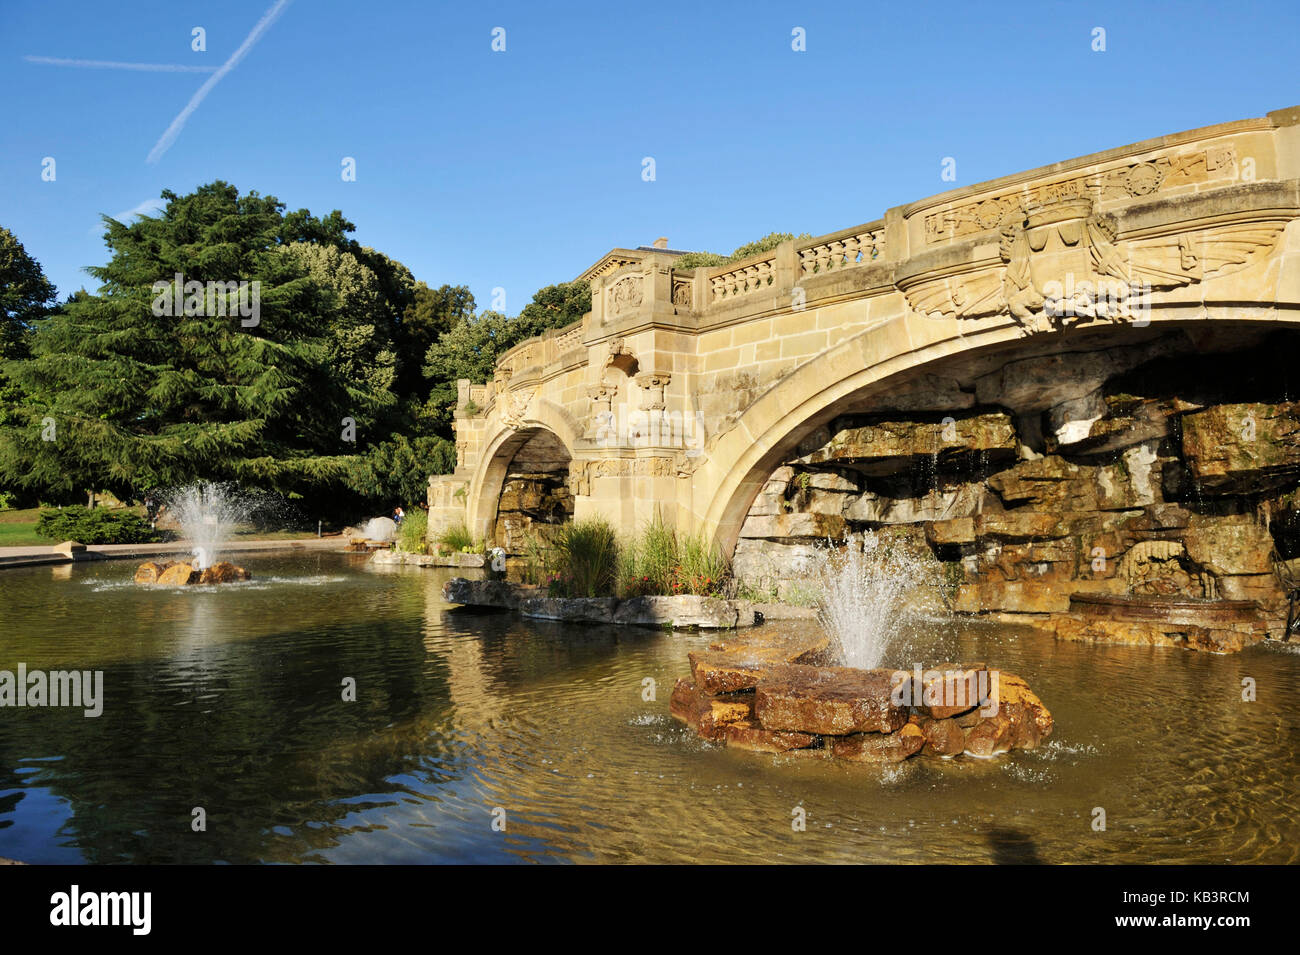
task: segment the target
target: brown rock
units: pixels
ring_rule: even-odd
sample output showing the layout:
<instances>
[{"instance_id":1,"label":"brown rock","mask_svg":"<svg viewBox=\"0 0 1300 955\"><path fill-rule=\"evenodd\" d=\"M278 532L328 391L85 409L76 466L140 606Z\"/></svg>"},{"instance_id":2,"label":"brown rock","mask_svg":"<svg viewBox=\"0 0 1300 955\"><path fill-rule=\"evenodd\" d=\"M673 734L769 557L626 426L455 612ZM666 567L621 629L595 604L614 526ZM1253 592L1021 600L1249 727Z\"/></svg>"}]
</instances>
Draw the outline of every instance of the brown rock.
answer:
<instances>
[{"instance_id":1,"label":"brown rock","mask_svg":"<svg viewBox=\"0 0 1300 955\"><path fill-rule=\"evenodd\" d=\"M1237 516L1230 518L1200 517L1193 519L1192 525L1183 532L1182 539L1188 555L1198 564L1217 576L1271 574L1274 543L1268 528L1250 518Z\"/></svg>"},{"instance_id":2,"label":"brown rock","mask_svg":"<svg viewBox=\"0 0 1300 955\"><path fill-rule=\"evenodd\" d=\"M179 562L167 567L158 577L156 582L160 585L174 586L197 583L200 577L200 572L196 570L189 563Z\"/></svg>"},{"instance_id":3,"label":"brown rock","mask_svg":"<svg viewBox=\"0 0 1300 955\"><path fill-rule=\"evenodd\" d=\"M726 724L750 719L753 714L753 698L751 694L711 696L702 692L692 683L684 679L678 679L670 699L670 714L689 725L704 738L717 741L723 739Z\"/></svg>"},{"instance_id":4,"label":"brown rock","mask_svg":"<svg viewBox=\"0 0 1300 955\"><path fill-rule=\"evenodd\" d=\"M1010 719L1000 713L996 716L983 718L977 725L966 733L965 753L979 757L991 757L997 753L1009 751L1015 738L1015 731Z\"/></svg>"},{"instance_id":5,"label":"brown rock","mask_svg":"<svg viewBox=\"0 0 1300 955\"><path fill-rule=\"evenodd\" d=\"M173 566L173 561L161 562L147 561L139 566L134 576L134 582L138 584L151 584L158 583L161 576L169 567Z\"/></svg>"},{"instance_id":6,"label":"brown rock","mask_svg":"<svg viewBox=\"0 0 1300 955\"><path fill-rule=\"evenodd\" d=\"M1253 493L1293 484L1300 469L1300 401L1276 404L1233 404L1219 405L1182 417L1182 445L1183 455L1199 487L1211 493Z\"/></svg>"},{"instance_id":7,"label":"brown rock","mask_svg":"<svg viewBox=\"0 0 1300 955\"><path fill-rule=\"evenodd\" d=\"M830 653L830 640L823 630L804 634L793 634L773 628L762 628L752 631L732 634L710 643L709 650L742 655L758 650L769 651L780 655L783 663L816 665L826 661Z\"/></svg>"},{"instance_id":8,"label":"brown rock","mask_svg":"<svg viewBox=\"0 0 1300 955\"><path fill-rule=\"evenodd\" d=\"M1007 719L1012 726L1014 738L1027 740L1034 739L1033 744L1022 748L1034 748L1040 740L1051 735L1054 723L1051 713L1023 679L1016 674L1005 671L998 671L996 698L999 716ZM1032 724L1033 730L1021 730L1027 724Z\"/></svg>"},{"instance_id":9,"label":"brown rock","mask_svg":"<svg viewBox=\"0 0 1300 955\"><path fill-rule=\"evenodd\" d=\"M965 732L956 719L925 719L920 727L925 740L924 755L953 756L963 753L965 746Z\"/></svg>"},{"instance_id":10,"label":"brown rock","mask_svg":"<svg viewBox=\"0 0 1300 955\"><path fill-rule=\"evenodd\" d=\"M924 668L921 673L920 685L916 686L916 679L912 678L910 694L907 698L910 704L916 707L922 715L941 720L960 715L980 705L987 694L991 685L989 671L983 664L938 663Z\"/></svg>"},{"instance_id":11,"label":"brown rock","mask_svg":"<svg viewBox=\"0 0 1300 955\"><path fill-rule=\"evenodd\" d=\"M760 752L779 753L813 747L819 743L819 737L812 734L773 731L765 729L753 721L743 720L726 724L724 728L725 742L730 746L745 750Z\"/></svg>"},{"instance_id":12,"label":"brown rock","mask_svg":"<svg viewBox=\"0 0 1300 955\"><path fill-rule=\"evenodd\" d=\"M791 665L782 668L757 684L755 700L755 713L762 726L768 730L801 732L825 735L843 735L866 732L893 732L904 725L909 717L906 707L895 706L892 699L894 671L882 669L868 670L839 667L818 667Z\"/></svg>"},{"instance_id":13,"label":"brown rock","mask_svg":"<svg viewBox=\"0 0 1300 955\"><path fill-rule=\"evenodd\" d=\"M214 564L202 571L198 583L203 584L218 584L251 579L251 574L243 568L226 561L222 561Z\"/></svg>"},{"instance_id":14,"label":"brown rock","mask_svg":"<svg viewBox=\"0 0 1300 955\"><path fill-rule=\"evenodd\" d=\"M832 465L842 468L848 467L870 475L888 475L908 469L920 460L938 456L947 460L959 455L979 452L990 458L1013 458L1017 448L1016 434L1009 416L999 413L968 416L951 422L884 421L862 427L846 428L837 432L826 445L799 461L808 465Z\"/></svg>"},{"instance_id":15,"label":"brown rock","mask_svg":"<svg viewBox=\"0 0 1300 955\"><path fill-rule=\"evenodd\" d=\"M1251 625L1207 627L1181 621L1113 620L1070 613L1061 615L1042 625L1060 639L1076 642L1103 643L1171 647L1220 653L1236 652L1267 637L1268 627L1263 621Z\"/></svg>"},{"instance_id":16,"label":"brown rock","mask_svg":"<svg viewBox=\"0 0 1300 955\"><path fill-rule=\"evenodd\" d=\"M879 763L898 763L916 754L925 745L926 739L914 725L911 733L901 732L889 734L877 733L860 733L830 740L831 756L849 760Z\"/></svg>"},{"instance_id":17,"label":"brown rock","mask_svg":"<svg viewBox=\"0 0 1300 955\"><path fill-rule=\"evenodd\" d=\"M771 670L785 665L784 653L773 648L753 648L744 653L728 651L696 651L688 654L694 683L706 694L715 695L738 692L754 688Z\"/></svg>"}]
</instances>

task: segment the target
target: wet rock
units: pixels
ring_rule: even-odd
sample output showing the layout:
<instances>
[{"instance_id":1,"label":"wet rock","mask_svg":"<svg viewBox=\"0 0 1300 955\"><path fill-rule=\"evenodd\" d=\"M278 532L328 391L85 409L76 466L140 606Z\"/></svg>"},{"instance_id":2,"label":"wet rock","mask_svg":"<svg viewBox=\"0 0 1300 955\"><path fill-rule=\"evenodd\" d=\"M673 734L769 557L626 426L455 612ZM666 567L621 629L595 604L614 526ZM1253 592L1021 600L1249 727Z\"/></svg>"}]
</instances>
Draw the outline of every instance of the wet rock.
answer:
<instances>
[{"instance_id":1,"label":"wet rock","mask_svg":"<svg viewBox=\"0 0 1300 955\"><path fill-rule=\"evenodd\" d=\"M1141 444L1124 452L1121 464L1098 466L1077 465L1055 455L1022 462L989 478L988 483L1007 505L1031 504L1047 517L1052 513L1136 509L1155 502L1158 492L1157 454L1152 444Z\"/></svg>"},{"instance_id":2,"label":"wet rock","mask_svg":"<svg viewBox=\"0 0 1300 955\"><path fill-rule=\"evenodd\" d=\"M443 587L443 599L449 603L469 606L490 607L514 610L518 608L520 601L525 597L537 596L541 592L536 588L523 588L505 581L495 580L473 580L457 577L447 580Z\"/></svg>"},{"instance_id":3,"label":"wet rock","mask_svg":"<svg viewBox=\"0 0 1300 955\"><path fill-rule=\"evenodd\" d=\"M1264 613L1255 601L1225 600L1206 601L1152 597L1102 597L1080 594L1071 599L1069 612L1038 623L1040 629L1066 641L1172 647L1220 653L1235 652L1268 637L1271 628L1281 629L1281 621Z\"/></svg>"},{"instance_id":4,"label":"wet rock","mask_svg":"<svg viewBox=\"0 0 1300 955\"><path fill-rule=\"evenodd\" d=\"M820 629L811 633L785 632L775 629L762 629L730 635L710 643L709 650L742 655L759 648L778 654L782 662L793 664L824 664L830 662L831 650L831 639Z\"/></svg>"},{"instance_id":5,"label":"wet rock","mask_svg":"<svg viewBox=\"0 0 1300 955\"><path fill-rule=\"evenodd\" d=\"M965 731L956 719L932 719L926 718L919 724L925 741L923 754L938 756L956 756L965 750Z\"/></svg>"},{"instance_id":6,"label":"wet rock","mask_svg":"<svg viewBox=\"0 0 1300 955\"><path fill-rule=\"evenodd\" d=\"M934 546L950 546L966 544L974 544L976 540L975 521L971 516L961 518L947 519L930 522L926 526L926 533L928 541Z\"/></svg>"},{"instance_id":7,"label":"wet rock","mask_svg":"<svg viewBox=\"0 0 1300 955\"><path fill-rule=\"evenodd\" d=\"M537 619L592 623L613 623L617 601L613 598L570 598L524 597L519 600L518 609L521 616Z\"/></svg>"},{"instance_id":8,"label":"wet rock","mask_svg":"<svg viewBox=\"0 0 1300 955\"><path fill-rule=\"evenodd\" d=\"M918 727L909 724L896 733L860 733L828 740L832 757L854 761L878 763L899 763L919 752L926 743L926 739Z\"/></svg>"},{"instance_id":9,"label":"wet rock","mask_svg":"<svg viewBox=\"0 0 1300 955\"><path fill-rule=\"evenodd\" d=\"M937 720L945 720L962 714L982 704L991 689L990 671L982 664L939 663L928 666L920 671L919 680L911 673L904 688L906 703L917 708L921 715Z\"/></svg>"},{"instance_id":10,"label":"wet rock","mask_svg":"<svg viewBox=\"0 0 1300 955\"><path fill-rule=\"evenodd\" d=\"M735 634L713 642L707 651L693 651L688 655L694 681L706 693L715 694L736 692L752 689L770 673L788 664L812 664L826 661L830 653L830 639L821 631L811 634L789 634L775 629L761 628L751 632Z\"/></svg>"},{"instance_id":11,"label":"wet rock","mask_svg":"<svg viewBox=\"0 0 1300 955\"><path fill-rule=\"evenodd\" d=\"M750 720L728 722L724 728L725 741L728 746L755 752L782 753L792 750L805 749L820 745L820 738L813 734L771 731Z\"/></svg>"},{"instance_id":12,"label":"wet rock","mask_svg":"<svg viewBox=\"0 0 1300 955\"><path fill-rule=\"evenodd\" d=\"M688 655L695 683L706 693L716 695L753 689L772 671L787 664L785 654L774 648L755 647L744 652L714 651L695 651Z\"/></svg>"},{"instance_id":13,"label":"wet rock","mask_svg":"<svg viewBox=\"0 0 1300 955\"><path fill-rule=\"evenodd\" d=\"M181 562L173 564L165 568L156 581L158 585L173 586L193 584L199 581L201 574L191 564Z\"/></svg>"},{"instance_id":14,"label":"wet rock","mask_svg":"<svg viewBox=\"0 0 1300 955\"><path fill-rule=\"evenodd\" d=\"M679 679L676 683L670 699L670 713L676 718L688 724L702 737L716 741L723 739L727 724L748 720L753 716L753 694L728 694L719 696L704 693L690 681Z\"/></svg>"},{"instance_id":15,"label":"wet rock","mask_svg":"<svg viewBox=\"0 0 1300 955\"><path fill-rule=\"evenodd\" d=\"M202 570L199 577L198 584L217 584L249 580L252 575L245 569L225 560L214 564Z\"/></svg>"},{"instance_id":16,"label":"wet rock","mask_svg":"<svg viewBox=\"0 0 1300 955\"><path fill-rule=\"evenodd\" d=\"M1169 647L1217 653L1237 652L1269 636L1267 626L1262 624L1253 629L1235 629L1223 627L1208 627L1185 623L1149 621L1117 621L1082 617L1075 614L1065 614L1043 623L1042 627L1060 639L1077 642Z\"/></svg>"},{"instance_id":17,"label":"wet rock","mask_svg":"<svg viewBox=\"0 0 1300 955\"><path fill-rule=\"evenodd\" d=\"M763 516L752 515L746 519L739 535L744 538L782 539L789 538L807 538L819 540L838 539L845 535L847 527L843 518L838 515L795 512Z\"/></svg>"},{"instance_id":18,"label":"wet rock","mask_svg":"<svg viewBox=\"0 0 1300 955\"><path fill-rule=\"evenodd\" d=\"M1276 404L1251 403L1218 405L1182 417L1182 446L1183 456L1199 488L1210 494L1251 494L1291 485L1300 473L1300 401Z\"/></svg>"},{"instance_id":19,"label":"wet rock","mask_svg":"<svg viewBox=\"0 0 1300 955\"><path fill-rule=\"evenodd\" d=\"M867 492L854 499L843 508L843 516L850 521L891 524L902 524L970 516L978 512L984 503L985 493L983 485L962 483L915 496L901 497Z\"/></svg>"},{"instance_id":20,"label":"wet rock","mask_svg":"<svg viewBox=\"0 0 1300 955\"><path fill-rule=\"evenodd\" d=\"M620 601L613 613L612 622L619 624L654 626L670 626L676 629L730 629L753 626L755 622L753 607L746 602L694 595L652 596L631 598Z\"/></svg>"},{"instance_id":21,"label":"wet rock","mask_svg":"<svg viewBox=\"0 0 1300 955\"><path fill-rule=\"evenodd\" d=\"M164 562L146 561L137 568L134 577L134 582L138 584L151 584L158 583L160 577L169 567L173 566L175 562L168 561Z\"/></svg>"},{"instance_id":22,"label":"wet rock","mask_svg":"<svg viewBox=\"0 0 1300 955\"><path fill-rule=\"evenodd\" d=\"M979 452L988 460L1014 459L1018 445L1015 429L1008 415L997 413L960 418L952 422L884 421L860 427L845 428L837 432L826 445L798 460L802 466L829 465L857 470L867 475L884 476L911 469L923 460L951 460L954 456Z\"/></svg>"},{"instance_id":23,"label":"wet rock","mask_svg":"<svg viewBox=\"0 0 1300 955\"><path fill-rule=\"evenodd\" d=\"M1054 720L1049 710L1021 677L1008 671L998 671L997 693L993 700L998 706L997 715L1007 718L1013 729L1013 744L1019 748L1034 748L1041 740L1051 735L1054 727Z\"/></svg>"},{"instance_id":24,"label":"wet rock","mask_svg":"<svg viewBox=\"0 0 1300 955\"><path fill-rule=\"evenodd\" d=\"M981 719L979 723L967 732L964 752L969 755L985 758L1011 750L1015 736L1015 731L1009 719L1004 714Z\"/></svg>"},{"instance_id":25,"label":"wet rock","mask_svg":"<svg viewBox=\"0 0 1300 955\"><path fill-rule=\"evenodd\" d=\"M765 729L801 732L823 735L846 735L851 733L880 732L892 733L907 722L907 709L893 704L894 670L866 670L838 667L818 667L791 665L765 675L756 685L755 714Z\"/></svg>"},{"instance_id":26,"label":"wet rock","mask_svg":"<svg viewBox=\"0 0 1300 955\"><path fill-rule=\"evenodd\" d=\"M1225 518L1197 517L1183 533L1182 540L1188 555L1191 559L1217 576L1245 574L1272 574L1272 562L1273 540L1266 527L1247 516Z\"/></svg>"}]
</instances>

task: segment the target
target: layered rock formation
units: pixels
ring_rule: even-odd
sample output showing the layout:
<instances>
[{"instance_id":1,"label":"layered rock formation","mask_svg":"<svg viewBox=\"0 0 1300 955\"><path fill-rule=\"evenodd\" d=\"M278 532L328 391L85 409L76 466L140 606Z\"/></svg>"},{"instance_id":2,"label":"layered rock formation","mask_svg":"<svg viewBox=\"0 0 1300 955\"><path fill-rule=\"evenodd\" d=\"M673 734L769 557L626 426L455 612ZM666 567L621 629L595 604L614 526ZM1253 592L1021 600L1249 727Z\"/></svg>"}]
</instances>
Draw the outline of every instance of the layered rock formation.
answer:
<instances>
[{"instance_id":1,"label":"layered rock formation","mask_svg":"<svg viewBox=\"0 0 1300 955\"><path fill-rule=\"evenodd\" d=\"M712 643L707 651L691 653L692 678L677 680L670 702L670 713L709 741L751 751L834 758L873 763L897 763L916 755L989 757L1014 749L1034 749L1053 731L1052 715L1022 679L1013 674L995 671L982 664L941 663L912 672L855 669L828 665L829 641L823 636L792 636L773 631L761 631Z\"/></svg>"},{"instance_id":2,"label":"layered rock formation","mask_svg":"<svg viewBox=\"0 0 1300 955\"><path fill-rule=\"evenodd\" d=\"M511 460L505 477L498 506L493 539L510 554L522 554L530 534L535 534L534 525L559 525L572 518L575 504L569 488L569 455L555 435L542 431L530 438L515 454Z\"/></svg>"},{"instance_id":3,"label":"layered rock formation","mask_svg":"<svg viewBox=\"0 0 1300 955\"><path fill-rule=\"evenodd\" d=\"M927 549L942 563L954 610L1031 621L1061 615L1063 637L1125 641L1125 627L1079 627L1070 599L1078 594L1254 602L1253 619L1234 618L1231 637L1166 628L1164 641L1133 629L1132 641L1230 650L1283 630L1290 579L1284 562L1300 554L1296 501L1300 466L1300 404L1289 363L1299 344L1291 338L1257 336L1249 349L1213 354L1212 343L1178 331L1131 344L998 363L993 357L952 368L953 374L863 402L870 410L841 416L811 436L769 478L756 498L739 535L735 572L750 585L787 598L797 595L824 542L857 530L887 528Z\"/></svg>"}]
</instances>

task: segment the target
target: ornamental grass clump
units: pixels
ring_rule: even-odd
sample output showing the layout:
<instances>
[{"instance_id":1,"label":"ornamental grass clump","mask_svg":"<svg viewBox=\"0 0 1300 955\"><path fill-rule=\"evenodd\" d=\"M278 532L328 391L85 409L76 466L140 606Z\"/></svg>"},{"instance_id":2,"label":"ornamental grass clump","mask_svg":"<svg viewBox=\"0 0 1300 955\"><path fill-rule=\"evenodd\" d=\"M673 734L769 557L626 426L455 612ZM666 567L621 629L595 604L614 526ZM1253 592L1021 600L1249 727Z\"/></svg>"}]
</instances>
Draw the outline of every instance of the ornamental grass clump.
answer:
<instances>
[{"instance_id":1,"label":"ornamental grass clump","mask_svg":"<svg viewBox=\"0 0 1300 955\"><path fill-rule=\"evenodd\" d=\"M472 552L478 549L478 545L469 529L463 523L444 530L438 537L436 542L444 549L452 553L467 552Z\"/></svg>"},{"instance_id":2,"label":"ornamental grass clump","mask_svg":"<svg viewBox=\"0 0 1300 955\"><path fill-rule=\"evenodd\" d=\"M428 512L418 508L413 508L411 512L407 515L398 529L397 536L396 549L402 552L416 554L423 554L427 552L427 543L426 539L428 520Z\"/></svg>"},{"instance_id":3,"label":"ornamental grass clump","mask_svg":"<svg viewBox=\"0 0 1300 955\"><path fill-rule=\"evenodd\" d=\"M725 595L730 585L730 564L718 548L711 546L703 532L679 537L657 514L633 540L624 545L619 572L622 592L628 596L693 594L715 596Z\"/></svg>"},{"instance_id":4,"label":"ornamental grass clump","mask_svg":"<svg viewBox=\"0 0 1300 955\"><path fill-rule=\"evenodd\" d=\"M555 547L558 553L558 574L569 591L569 596L584 597L614 596L617 579L619 541L613 527L603 517L594 517L561 526L555 537Z\"/></svg>"}]
</instances>

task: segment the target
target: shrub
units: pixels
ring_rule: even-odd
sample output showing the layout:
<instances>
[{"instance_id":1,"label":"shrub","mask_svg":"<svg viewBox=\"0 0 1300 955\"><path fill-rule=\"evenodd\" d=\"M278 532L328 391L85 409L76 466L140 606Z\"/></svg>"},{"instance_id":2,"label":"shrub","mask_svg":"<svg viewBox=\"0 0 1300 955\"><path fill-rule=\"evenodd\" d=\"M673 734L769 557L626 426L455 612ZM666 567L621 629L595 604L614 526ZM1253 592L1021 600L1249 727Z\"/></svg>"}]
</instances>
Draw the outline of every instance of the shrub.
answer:
<instances>
[{"instance_id":1,"label":"shrub","mask_svg":"<svg viewBox=\"0 0 1300 955\"><path fill-rule=\"evenodd\" d=\"M428 512L419 508L413 508L406 516L398 529L396 545L397 550L409 553L423 554L427 552L427 543L426 539L428 520Z\"/></svg>"},{"instance_id":2,"label":"shrub","mask_svg":"<svg viewBox=\"0 0 1300 955\"><path fill-rule=\"evenodd\" d=\"M100 508L89 509L80 505L72 505L59 510L42 511L36 526L36 534L55 541L74 540L84 544L143 543L162 540L164 535L150 527L140 515L129 511Z\"/></svg>"},{"instance_id":3,"label":"shrub","mask_svg":"<svg viewBox=\"0 0 1300 955\"><path fill-rule=\"evenodd\" d=\"M555 547L563 580L553 581L553 590L568 590L570 596L589 597L613 596L616 590L618 559L618 541L614 529L604 518L594 517L561 526L556 534Z\"/></svg>"}]
</instances>

